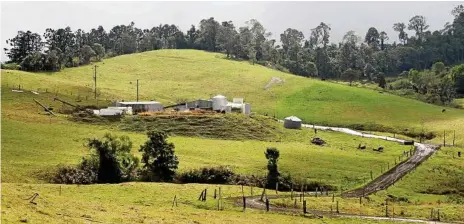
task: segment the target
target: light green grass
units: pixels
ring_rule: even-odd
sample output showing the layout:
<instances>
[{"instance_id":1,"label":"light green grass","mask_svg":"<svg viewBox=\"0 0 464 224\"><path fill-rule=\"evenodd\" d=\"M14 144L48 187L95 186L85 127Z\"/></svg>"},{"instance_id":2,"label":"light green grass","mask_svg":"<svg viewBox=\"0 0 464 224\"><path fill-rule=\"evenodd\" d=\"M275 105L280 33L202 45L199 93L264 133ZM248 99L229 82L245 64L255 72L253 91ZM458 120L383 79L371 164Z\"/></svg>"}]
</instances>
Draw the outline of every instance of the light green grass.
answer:
<instances>
[{"instance_id":1,"label":"light green grass","mask_svg":"<svg viewBox=\"0 0 464 224\"><path fill-rule=\"evenodd\" d=\"M448 108L446 113L441 113L442 107L371 90L327 82L291 75L257 65L224 59L224 55L194 50L160 50L136 54L119 56L98 63L98 85L102 99L134 100L136 96L135 81L140 78L140 99L145 100L155 99L165 104L173 103L178 99L188 99L207 98L216 94L223 94L230 98L235 97L244 97L252 106L253 111L261 113L276 114L281 118L290 115L297 115L306 122L321 124L350 126L357 125L376 127L385 126L399 131L406 128L419 130L423 128L437 133L439 137L446 131L457 130L464 125L464 114L462 110ZM48 91L58 91L67 95L93 96L92 65L62 70L56 73L31 73L16 71L2 71L2 83L11 86L20 84L27 89L48 89ZM273 77L281 77L286 83L275 85L264 91L264 87ZM464 144L464 134L458 133L459 144Z\"/></svg>"},{"instance_id":2,"label":"light green grass","mask_svg":"<svg viewBox=\"0 0 464 224\"><path fill-rule=\"evenodd\" d=\"M207 166L229 165L236 173L264 175L266 171L266 161L264 152L267 147L277 147L281 152L279 167L282 173L290 174L297 179L307 179L337 186L343 185L344 189L358 185L369 179L371 168L376 176L381 174L381 168L385 170L388 165L393 166L394 162L402 152L411 148L397 143L374 139L368 139L335 132L328 132L318 131L317 136L327 141L327 145L322 147L311 144L310 141L315 135L312 129L294 130L283 129L281 123L274 122L267 125L274 128L279 137L272 142L251 140L221 140L176 136L168 139L176 145L176 153L179 157L181 172L189 169ZM134 143L133 152L140 156L137 148L147 140L144 132L123 132L113 125L108 126L87 124L72 122L62 115L55 117L44 115L32 101L32 97L44 102L51 96L47 94L15 93L2 89L3 96L2 109L2 182L21 182L32 183L45 181L43 175L52 171L60 164L77 164L81 158L90 152L84 146L86 138L102 137L108 131L118 135L128 135ZM385 152L379 153L371 150L380 146L385 147ZM360 143L368 147L363 151L356 149ZM234 119L241 119L238 114Z\"/></svg>"},{"instance_id":3,"label":"light green grass","mask_svg":"<svg viewBox=\"0 0 464 224\"><path fill-rule=\"evenodd\" d=\"M351 219L343 218L316 218L308 214L305 216L280 214L250 209L243 212L240 207L236 207L227 198L241 196L240 186L222 186L224 211L217 211L217 201L213 199L214 190L219 186L211 185L189 184L184 185L151 183L127 183L123 184L113 184L84 186L68 185L62 185L60 196L60 185L40 184L2 184L2 223L18 223L22 220L31 223L87 223L92 222L115 223L317 223L357 223L361 221L355 218ZM207 202L197 201L199 193L207 187ZM33 205L24 199L28 198L35 193L40 193L36 199L37 205ZM172 200L176 194L178 199L178 207L172 208ZM363 223L393 223L386 221L378 221L362 220ZM245 187L245 194L249 196L250 190ZM260 192L255 187L254 192Z\"/></svg>"},{"instance_id":4,"label":"light green grass","mask_svg":"<svg viewBox=\"0 0 464 224\"><path fill-rule=\"evenodd\" d=\"M464 152L463 148L446 147L441 149L415 170L386 190L378 192L362 199L362 204L359 203L359 198L345 198L335 197L335 201L339 201L339 208L340 212L345 213L380 216L385 216L385 200L388 199L389 216L407 218L430 219L431 209L435 210L434 218L437 218L437 210L440 209L440 221L464 223L464 200L462 196L464 192L464 156L459 158L456 153L459 151ZM307 201L307 208L328 211L332 208L335 212L336 205L331 196L316 197L315 196L306 197ZM294 202L288 198L272 200L270 204L293 207ZM297 203L298 208L301 208L301 203Z\"/></svg>"}]
</instances>

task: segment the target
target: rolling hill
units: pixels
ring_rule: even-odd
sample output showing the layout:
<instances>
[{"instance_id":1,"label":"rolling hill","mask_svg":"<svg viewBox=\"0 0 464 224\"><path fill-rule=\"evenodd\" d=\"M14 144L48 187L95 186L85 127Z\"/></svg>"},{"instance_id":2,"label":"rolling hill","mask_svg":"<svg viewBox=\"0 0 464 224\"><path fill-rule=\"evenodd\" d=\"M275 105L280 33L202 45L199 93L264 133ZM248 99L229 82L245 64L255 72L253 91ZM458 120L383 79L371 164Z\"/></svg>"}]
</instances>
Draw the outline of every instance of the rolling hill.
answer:
<instances>
[{"instance_id":1,"label":"rolling hill","mask_svg":"<svg viewBox=\"0 0 464 224\"><path fill-rule=\"evenodd\" d=\"M280 118L291 115L299 116L304 122L336 126L346 126L354 128L402 133L408 128L408 132L433 132L439 137L435 142L442 142L441 137L445 130L448 140L452 135L452 131L464 126L464 110L448 108L443 114L442 107L385 93L292 75L258 65L226 59L224 55L194 50L158 50L106 59L102 62L97 63L97 85L101 100L134 100L136 96L136 80L140 79L140 100L157 100L167 105L181 99L190 99L207 98L216 94L222 94L228 97L244 97L246 101L252 104L252 110L258 113L275 115ZM20 85L26 89L62 93L80 99L91 99L93 95L93 64L52 73L33 73L17 71L2 71L2 84L10 87ZM263 87L274 77L282 79L282 83L272 85L268 90ZM458 133L458 144L464 144L464 134Z\"/></svg>"},{"instance_id":2,"label":"rolling hill","mask_svg":"<svg viewBox=\"0 0 464 224\"><path fill-rule=\"evenodd\" d=\"M459 132L464 126L464 111L448 108L442 113L443 108L389 94L296 76L249 63L225 59L223 55L193 50L160 50L106 59L97 64L99 102L93 101L93 65L67 69L53 73L36 73L2 70L2 115L2 222L43 222L58 223L65 220L70 223L99 222L152 222L177 223L205 222L222 223L251 222L351 223L354 219L336 219L328 217L315 219L249 210L244 213L230 201L226 201L226 210L216 211L216 202L212 198L212 191L218 185L153 183L100 184L85 186L46 184L48 176L59 164L73 165L90 152L83 146L86 138L101 137L106 132L129 136L134 143L133 153L140 157L138 147L146 140L145 131L156 125L174 130L178 135L168 138L176 147L180 172L206 166L229 165L237 174L265 174L266 162L263 153L266 147L277 147L281 152L279 170L299 180L305 179L348 188L359 186L369 179L369 171L373 169L374 177L395 163L399 155L411 147L376 139L369 139L326 131L318 131L317 136L327 140L328 145L323 147L313 145L308 141L315 135L312 129L296 130L284 130L279 123L266 121L271 119L254 119L243 116L206 117L182 123L167 119L156 118L134 122L131 117L119 124L89 124L72 121L62 114L55 117L46 116L32 100L36 99L58 110L66 108L51 99L57 97L83 105L107 104L114 99L135 100L135 82L139 78L141 100L157 100L167 105L181 99L207 98L218 93L229 97L243 97L252 104L252 110L260 114L276 115L280 118L293 114L310 123L400 132L407 128L434 132L439 136L445 131L457 130L458 144L464 144L464 133ZM462 221L462 206L455 200L461 200L462 187L454 186L462 175L462 160L453 157L462 148L446 148L394 187L371 196L368 202L364 202L363 212L373 215L383 214L383 201L390 196L408 198L410 202L392 201L392 205L405 211L404 217L426 218L430 208L441 207L446 213L444 220ZM310 208L329 210L334 204L329 197L310 198ZM358 199L347 200L337 197L343 203L341 208L357 213ZM228 196L240 196L240 186L223 186ZM173 195L179 195L181 214L171 207ZM197 201L198 193L208 187L208 202ZM32 205L23 199L40 192L37 206ZM263 88L274 76L283 79L283 83L273 85L268 89ZM23 89L38 91L38 95L26 91L22 93L11 92L20 84ZM386 151L380 154L371 149L383 145ZM356 148L360 142L365 144L369 150L361 151ZM424 182L430 172L434 180ZM193 133L192 125L203 130ZM62 204L72 204L75 209L69 209ZM226 135L215 135L216 132L231 132ZM388 221L372 221L372 223L388 223ZM433 142L443 142L437 137ZM247 125L255 129L246 129Z\"/></svg>"}]
</instances>

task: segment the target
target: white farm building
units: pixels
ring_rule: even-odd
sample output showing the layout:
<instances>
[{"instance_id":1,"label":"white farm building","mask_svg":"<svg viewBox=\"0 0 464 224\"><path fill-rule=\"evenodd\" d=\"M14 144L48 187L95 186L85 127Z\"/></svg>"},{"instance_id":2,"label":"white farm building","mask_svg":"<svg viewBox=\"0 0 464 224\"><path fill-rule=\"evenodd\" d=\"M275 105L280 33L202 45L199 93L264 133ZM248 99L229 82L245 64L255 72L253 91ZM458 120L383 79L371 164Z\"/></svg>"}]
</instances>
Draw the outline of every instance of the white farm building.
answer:
<instances>
[{"instance_id":1,"label":"white farm building","mask_svg":"<svg viewBox=\"0 0 464 224\"><path fill-rule=\"evenodd\" d=\"M131 107L132 109L132 113L135 114L142 112L150 112L163 111L164 109L162 104L158 102L154 101L142 101L140 102L116 102L114 106L117 107Z\"/></svg>"}]
</instances>

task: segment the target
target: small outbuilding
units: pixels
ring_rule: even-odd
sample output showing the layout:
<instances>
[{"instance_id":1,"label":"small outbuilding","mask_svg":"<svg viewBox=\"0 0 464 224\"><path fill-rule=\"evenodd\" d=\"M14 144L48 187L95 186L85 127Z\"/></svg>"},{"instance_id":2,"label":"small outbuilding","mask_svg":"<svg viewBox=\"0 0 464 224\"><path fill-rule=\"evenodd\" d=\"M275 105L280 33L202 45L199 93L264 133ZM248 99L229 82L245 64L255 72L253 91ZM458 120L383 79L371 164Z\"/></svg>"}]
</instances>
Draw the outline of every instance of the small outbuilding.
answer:
<instances>
[{"instance_id":1,"label":"small outbuilding","mask_svg":"<svg viewBox=\"0 0 464 224\"><path fill-rule=\"evenodd\" d=\"M286 117L284 120L284 127L288 129L301 129L302 123L301 119L295 116L289 116L291 117Z\"/></svg>"},{"instance_id":2,"label":"small outbuilding","mask_svg":"<svg viewBox=\"0 0 464 224\"><path fill-rule=\"evenodd\" d=\"M123 113L123 111L119 109L101 109L98 114L98 115L108 117L112 117L121 116Z\"/></svg>"},{"instance_id":3,"label":"small outbuilding","mask_svg":"<svg viewBox=\"0 0 464 224\"><path fill-rule=\"evenodd\" d=\"M142 112L150 112L163 111L164 109L163 105L161 103L154 101L148 101L142 102L144 101L140 102L118 102L113 106L120 107L131 107L132 109L132 113L135 114Z\"/></svg>"}]
</instances>

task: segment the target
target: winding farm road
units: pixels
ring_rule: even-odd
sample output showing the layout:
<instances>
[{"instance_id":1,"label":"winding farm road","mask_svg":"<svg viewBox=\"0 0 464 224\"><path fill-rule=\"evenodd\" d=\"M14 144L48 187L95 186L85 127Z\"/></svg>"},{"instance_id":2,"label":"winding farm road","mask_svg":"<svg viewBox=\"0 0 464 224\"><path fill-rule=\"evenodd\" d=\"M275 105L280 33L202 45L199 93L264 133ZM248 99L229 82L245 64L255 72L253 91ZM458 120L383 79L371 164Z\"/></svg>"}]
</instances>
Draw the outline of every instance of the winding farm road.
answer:
<instances>
[{"instance_id":1,"label":"winding farm road","mask_svg":"<svg viewBox=\"0 0 464 224\"><path fill-rule=\"evenodd\" d=\"M418 143L414 142L415 148L413 155L406 160L393 167L389 170L364 186L344 193L341 195L344 197L356 197L365 196L387 188L399 180L409 172L418 166L429 157L437 150L439 149L439 146L427 144ZM405 140L384 136L363 133L361 132L346 128L333 127L321 126L306 124L302 124L302 127L307 128L312 128L320 130L327 130L340 132L352 135L359 136L367 138L374 138L401 143L405 143ZM281 119L279 122L283 122Z\"/></svg>"},{"instance_id":2,"label":"winding farm road","mask_svg":"<svg viewBox=\"0 0 464 224\"><path fill-rule=\"evenodd\" d=\"M413 155L406 160L400 163L364 186L347 192L342 193L342 197L359 197L368 195L387 188L399 180L409 172L418 166L440 148L439 146L419 143L414 143L416 149L414 151ZM431 221L416 219L370 216L355 214L334 213L334 212L307 209L307 212L317 216L321 216L325 215L329 216L353 218L358 218L376 220L387 220L401 222L426 223L445 223L443 222ZM320 126L307 124L303 124L303 128L312 128L320 130L328 130L340 132L352 135L360 136L368 138L374 138L403 143L406 141L400 139L383 136L368 134L346 128ZM260 200L260 196L256 196L252 197L247 197L247 207L264 210L266 209L265 203ZM281 212L286 212L301 213L301 209L285 207L272 206L269 210ZM273 195L268 197L268 199L273 199L291 197L287 195ZM242 204L241 198L237 198L236 200L237 206ZM283 122L280 119L279 122Z\"/></svg>"}]
</instances>

